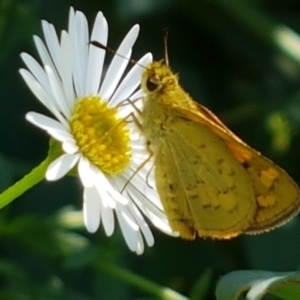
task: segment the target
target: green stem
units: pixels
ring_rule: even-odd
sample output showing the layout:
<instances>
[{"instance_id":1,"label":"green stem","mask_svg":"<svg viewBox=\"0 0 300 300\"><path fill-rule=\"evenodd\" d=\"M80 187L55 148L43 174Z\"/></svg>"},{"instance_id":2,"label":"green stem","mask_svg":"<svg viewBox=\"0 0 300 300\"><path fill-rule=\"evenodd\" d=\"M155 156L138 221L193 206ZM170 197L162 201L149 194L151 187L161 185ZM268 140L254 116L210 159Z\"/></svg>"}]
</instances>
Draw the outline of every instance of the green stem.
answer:
<instances>
[{"instance_id":1,"label":"green stem","mask_svg":"<svg viewBox=\"0 0 300 300\"><path fill-rule=\"evenodd\" d=\"M15 199L31 188L38 183L44 178L47 167L48 167L51 160L50 161L49 155L48 157L29 173L13 185L0 194L0 209L12 202Z\"/></svg>"},{"instance_id":2,"label":"green stem","mask_svg":"<svg viewBox=\"0 0 300 300\"><path fill-rule=\"evenodd\" d=\"M101 270L115 277L136 287L153 295L158 299L165 300L187 300L188 298L166 287L161 286L151 281L141 277L129 271L120 268L116 265L105 263L102 261L97 264L97 265Z\"/></svg>"}]
</instances>

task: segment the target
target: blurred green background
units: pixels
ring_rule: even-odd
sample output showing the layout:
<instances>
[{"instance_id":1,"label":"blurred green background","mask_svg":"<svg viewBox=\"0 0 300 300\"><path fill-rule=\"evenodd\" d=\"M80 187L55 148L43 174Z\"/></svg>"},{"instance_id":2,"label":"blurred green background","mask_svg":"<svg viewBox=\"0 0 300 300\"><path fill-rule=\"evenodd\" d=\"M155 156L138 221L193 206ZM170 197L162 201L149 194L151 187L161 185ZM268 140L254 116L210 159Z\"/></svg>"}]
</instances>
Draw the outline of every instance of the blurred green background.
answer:
<instances>
[{"instance_id":1,"label":"blurred green background","mask_svg":"<svg viewBox=\"0 0 300 300\"><path fill-rule=\"evenodd\" d=\"M163 29L169 27L169 58L172 69L180 74L181 84L192 97L212 110L236 133L248 143L284 168L300 184L300 36L300 4L298 0L221 0L217 1L175 0L79 0L75 1L47 0L0 0L0 97L1 101L0 118L0 188L4 190L28 172L45 157L48 147L48 137L40 130L25 121L26 111L47 112L27 88L18 73L18 69L23 66L19 54L24 51L37 57L32 38L33 33L41 36L41 19L45 19L54 24L58 30L67 28L69 7L83 11L92 25L98 10L102 10L109 24L109 46L115 48L133 24L140 23L141 32L133 54L134 59L151 50L156 60L164 56ZM77 179L69 177L53 183L44 182L35 187L0 212L0 299L152 299L151 295L136 288L109 271L110 263L188 296L198 287L203 293L203 299L214 299L214 291L217 280L223 275L231 271L241 269L260 269L274 271L290 271L298 269L300 259L300 234L299 217L277 230L258 236L242 236L229 241L198 240L191 242L165 236L153 228L156 243L141 256L131 254L117 228L112 238L106 238L102 228L92 236L81 226L79 210L82 204L82 190Z\"/></svg>"}]
</instances>

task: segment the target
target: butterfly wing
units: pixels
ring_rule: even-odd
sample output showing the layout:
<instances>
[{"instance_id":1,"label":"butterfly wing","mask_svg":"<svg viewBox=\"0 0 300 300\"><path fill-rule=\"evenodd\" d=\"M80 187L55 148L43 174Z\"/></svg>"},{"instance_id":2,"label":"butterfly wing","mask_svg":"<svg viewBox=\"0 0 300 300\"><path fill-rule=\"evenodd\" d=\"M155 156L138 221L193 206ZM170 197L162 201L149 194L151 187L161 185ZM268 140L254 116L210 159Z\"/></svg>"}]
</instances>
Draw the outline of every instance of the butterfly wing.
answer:
<instances>
[{"instance_id":1,"label":"butterfly wing","mask_svg":"<svg viewBox=\"0 0 300 300\"><path fill-rule=\"evenodd\" d=\"M206 108L199 105L197 113L180 109L180 114L189 119L207 126L213 132L219 136L226 144L228 148L236 159L246 171L251 181L256 201L257 210L250 226L245 233L258 233L270 230L283 224L299 212L300 206L300 200L299 189L295 183L285 171L255 150L251 148L233 133L211 112Z\"/></svg>"},{"instance_id":2,"label":"butterfly wing","mask_svg":"<svg viewBox=\"0 0 300 300\"><path fill-rule=\"evenodd\" d=\"M257 205L257 211L251 225L246 231L246 233L258 233L270 230L279 226L285 223L299 212L300 205L299 190L296 184L285 171L271 161L256 151L236 141L228 141L227 144L232 153L245 169L251 179Z\"/></svg>"},{"instance_id":3,"label":"butterfly wing","mask_svg":"<svg viewBox=\"0 0 300 300\"><path fill-rule=\"evenodd\" d=\"M241 233L249 227L256 210L256 204L251 183L244 167L234 157L224 141L211 131L209 127L196 123L176 114L173 110L172 115L163 125L155 160L155 169L156 185L171 226L174 230L179 232L182 237L192 239L198 234L199 236L223 239L233 237Z\"/></svg>"}]
</instances>

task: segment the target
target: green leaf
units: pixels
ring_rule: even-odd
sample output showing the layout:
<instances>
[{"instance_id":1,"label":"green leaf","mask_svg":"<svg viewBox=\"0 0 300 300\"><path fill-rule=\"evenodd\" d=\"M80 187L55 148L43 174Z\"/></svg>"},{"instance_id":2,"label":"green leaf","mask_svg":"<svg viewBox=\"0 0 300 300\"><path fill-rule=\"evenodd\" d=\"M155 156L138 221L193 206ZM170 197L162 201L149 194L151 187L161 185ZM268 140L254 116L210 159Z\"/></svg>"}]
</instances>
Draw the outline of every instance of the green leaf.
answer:
<instances>
[{"instance_id":1,"label":"green leaf","mask_svg":"<svg viewBox=\"0 0 300 300\"><path fill-rule=\"evenodd\" d=\"M278 272L256 271L235 271L223 276L217 285L216 292L216 296L217 300L234 299L239 299L242 293L248 290L246 297L247 300L256 300L263 299L263 297L269 293L280 297L283 299L300 299L300 272Z\"/></svg>"},{"instance_id":2,"label":"green leaf","mask_svg":"<svg viewBox=\"0 0 300 300\"><path fill-rule=\"evenodd\" d=\"M208 290L211 284L212 280L212 271L209 269L204 272L196 282L192 288L191 292L190 293L190 299L193 300L198 300L205 299L205 297L208 293Z\"/></svg>"}]
</instances>

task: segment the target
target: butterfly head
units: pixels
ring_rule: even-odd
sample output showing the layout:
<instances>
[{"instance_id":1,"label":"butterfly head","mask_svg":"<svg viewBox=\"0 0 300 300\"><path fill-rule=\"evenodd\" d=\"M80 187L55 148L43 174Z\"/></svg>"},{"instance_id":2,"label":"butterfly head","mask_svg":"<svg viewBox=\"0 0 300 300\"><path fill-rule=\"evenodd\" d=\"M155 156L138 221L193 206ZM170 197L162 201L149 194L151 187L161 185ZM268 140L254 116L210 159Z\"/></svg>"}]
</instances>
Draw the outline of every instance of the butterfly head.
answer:
<instances>
[{"instance_id":1,"label":"butterfly head","mask_svg":"<svg viewBox=\"0 0 300 300\"><path fill-rule=\"evenodd\" d=\"M170 67L165 64L163 60L161 61L156 61L149 64L146 68L142 76L142 88L146 94L161 94L170 92L175 89L178 85L178 77L171 71Z\"/></svg>"}]
</instances>

